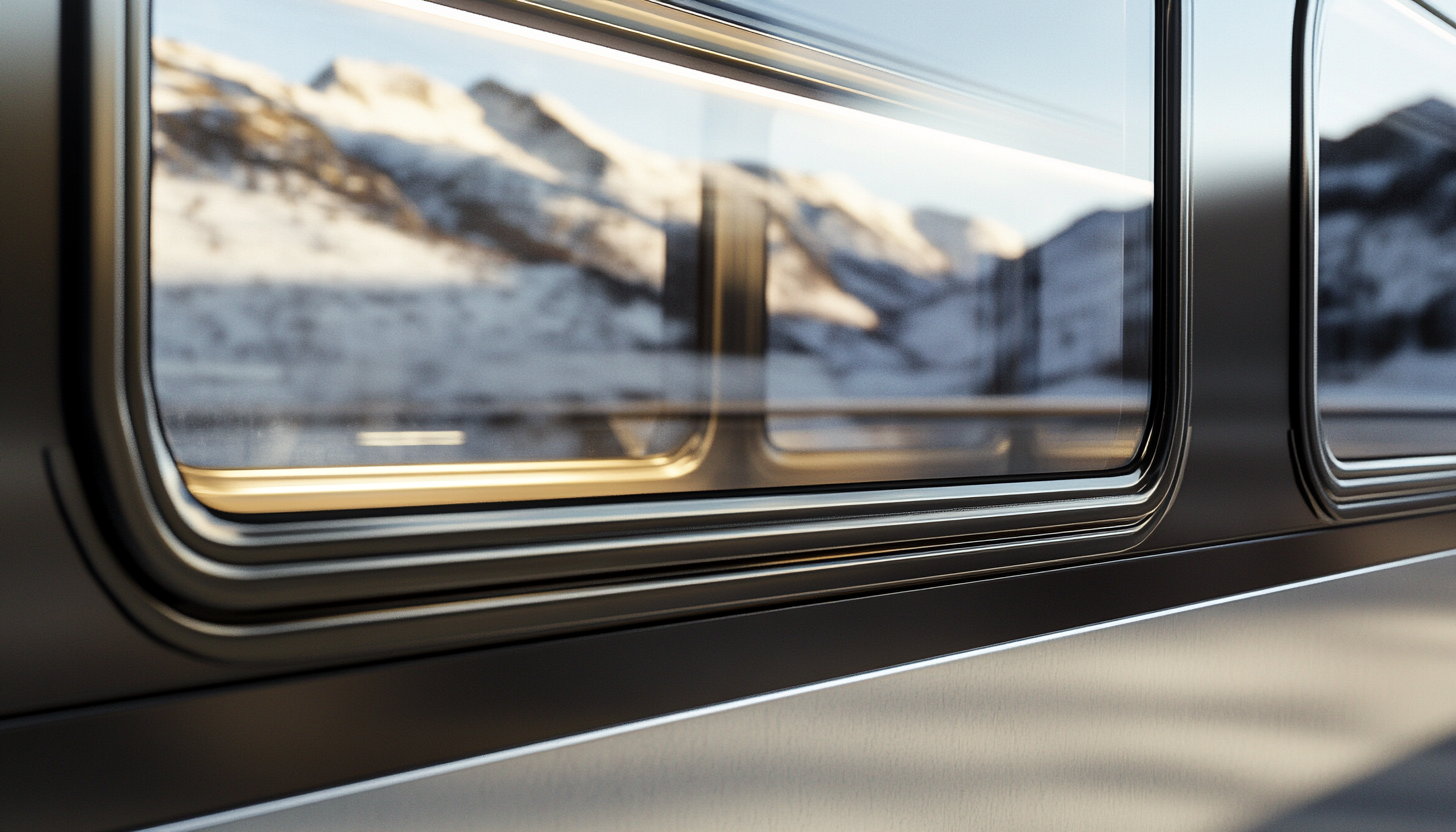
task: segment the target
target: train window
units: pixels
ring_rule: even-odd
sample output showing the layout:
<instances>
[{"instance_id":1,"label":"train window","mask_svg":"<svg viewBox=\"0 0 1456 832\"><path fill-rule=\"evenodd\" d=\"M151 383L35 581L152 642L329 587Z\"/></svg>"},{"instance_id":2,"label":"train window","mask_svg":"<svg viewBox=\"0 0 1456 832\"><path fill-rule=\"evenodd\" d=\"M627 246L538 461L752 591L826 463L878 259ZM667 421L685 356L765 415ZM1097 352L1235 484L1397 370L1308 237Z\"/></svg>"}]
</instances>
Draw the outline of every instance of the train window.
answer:
<instances>
[{"instance_id":1,"label":"train window","mask_svg":"<svg viewBox=\"0 0 1456 832\"><path fill-rule=\"evenodd\" d=\"M93 176L93 263L88 398L96 424L96 481L128 558L109 579L134 616L184 648L225 658L377 655L871 591L1124 551L1152 531L1175 491L1186 435L1184 63L1179 5L1149 0L942 2L627 0L155 0L103 6L92 55L96 141L126 148Z\"/></svg>"},{"instance_id":2,"label":"train window","mask_svg":"<svg viewBox=\"0 0 1456 832\"><path fill-rule=\"evenodd\" d=\"M1327 478L1345 490L1361 491L1360 482L1388 489L1392 478L1411 477L1427 485L1440 482L1456 460L1456 209L1456 32L1448 20L1409 0L1326 0L1320 9L1313 75L1310 146L1315 160L1315 241L1310 254L1314 266L1315 404Z\"/></svg>"},{"instance_id":3,"label":"train window","mask_svg":"<svg viewBox=\"0 0 1456 832\"><path fill-rule=\"evenodd\" d=\"M155 0L151 46L150 376L164 442L190 495L211 509L239 514L582 498L1112 471L1132 462L1149 425L1153 252L1153 4L771 2L584 3L478 7L494 17L412 0ZM649 37L629 43L585 35L606 25Z\"/></svg>"}]
</instances>

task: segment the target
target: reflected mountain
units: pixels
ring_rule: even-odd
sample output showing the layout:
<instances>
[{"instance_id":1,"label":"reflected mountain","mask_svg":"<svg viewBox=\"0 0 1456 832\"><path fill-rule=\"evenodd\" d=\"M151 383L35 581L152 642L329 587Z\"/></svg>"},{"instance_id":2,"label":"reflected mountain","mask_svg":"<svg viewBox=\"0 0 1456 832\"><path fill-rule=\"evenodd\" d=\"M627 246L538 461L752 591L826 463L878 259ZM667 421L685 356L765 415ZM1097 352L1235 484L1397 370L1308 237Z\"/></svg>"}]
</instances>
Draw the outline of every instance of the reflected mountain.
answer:
<instances>
[{"instance_id":1,"label":"reflected mountain","mask_svg":"<svg viewBox=\"0 0 1456 832\"><path fill-rule=\"evenodd\" d=\"M1456 413L1456 107L1431 98L1392 113L1342 139L1321 139L1320 173L1318 354L1319 400L1324 439L1336 457L1347 460L1419 456L1456 450L1451 414Z\"/></svg>"},{"instance_id":2,"label":"reflected mountain","mask_svg":"<svg viewBox=\"0 0 1456 832\"><path fill-rule=\"evenodd\" d=\"M770 393L809 390L846 397L951 396L1030 392L1100 379L1116 391L1124 378L1145 379L1151 300L1151 209L1095 212L1035 246L993 219L908 207L876 197L848 177L674 158L623 140L548 94L525 95L488 78L464 90L405 67L339 57L309 85L289 83L261 67L183 43L158 38L153 45L152 345L158 402L170 427L233 413L341 418L377 412L386 421L403 413L495 413L514 426L478 458L544 458L619 454L623 451L531 420L531 412L700 397L693 327L703 182L709 178L752 196L767 208L769 354L788 358L770 378ZM177 454L195 465L307 463L287 454L237 460L200 444Z\"/></svg>"},{"instance_id":3,"label":"reflected mountain","mask_svg":"<svg viewBox=\"0 0 1456 832\"><path fill-rule=\"evenodd\" d=\"M1388 115L1340 140L1320 139L1319 311L1321 368L1335 378L1351 378L1371 372L1374 364L1403 351L1444 351L1456 348L1456 106L1431 98Z\"/></svg>"}]
</instances>

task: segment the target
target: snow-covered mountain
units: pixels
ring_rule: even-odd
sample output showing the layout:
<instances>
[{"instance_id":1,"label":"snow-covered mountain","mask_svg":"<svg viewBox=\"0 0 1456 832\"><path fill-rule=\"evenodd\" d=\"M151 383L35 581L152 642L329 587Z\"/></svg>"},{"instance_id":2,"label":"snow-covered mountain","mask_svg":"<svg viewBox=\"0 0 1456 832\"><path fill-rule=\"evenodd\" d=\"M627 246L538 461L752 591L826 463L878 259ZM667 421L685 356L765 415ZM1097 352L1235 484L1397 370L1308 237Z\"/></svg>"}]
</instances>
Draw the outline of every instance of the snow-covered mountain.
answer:
<instances>
[{"instance_id":1,"label":"snow-covered mountain","mask_svg":"<svg viewBox=\"0 0 1456 832\"><path fill-rule=\"evenodd\" d=\"M1321 363L1335 377L1350 377L1371 371L1373 363L1404 349L1448 350L1456 347L1456 106L1431 98L1395 112L1341 140L1321 140L1319 258Z\"/></svg>"},{"instance_id":2,"label":"snow-covered mountain","mask_svg":"<svg viewBox=\"0 0 1456 832\"><path fill-rule=\"evenodd\" d=\"M673 286L695 283L705 179L761 201L768 211L769 395L783 398L938 396L1031 391L1059 382L1121 375L1126 353L1143 356L1151 280L1147 210L1093 213L1035 248L995 220L911 208L876 197L848 177L676 159L622 140L549 94L523 94L487 78L464 90L406 67L339 57L307 85L287 82L266 69L187 44L154 40L153 347L159 403L177 425L216 413L517 412L522 402L541 409L700 395L680 387L698 365ZM585 449L526 424L518 435L503 427L502 457L583 454ZM198 447L197 464L234 464Z\"/></svg>"}]
</instances>

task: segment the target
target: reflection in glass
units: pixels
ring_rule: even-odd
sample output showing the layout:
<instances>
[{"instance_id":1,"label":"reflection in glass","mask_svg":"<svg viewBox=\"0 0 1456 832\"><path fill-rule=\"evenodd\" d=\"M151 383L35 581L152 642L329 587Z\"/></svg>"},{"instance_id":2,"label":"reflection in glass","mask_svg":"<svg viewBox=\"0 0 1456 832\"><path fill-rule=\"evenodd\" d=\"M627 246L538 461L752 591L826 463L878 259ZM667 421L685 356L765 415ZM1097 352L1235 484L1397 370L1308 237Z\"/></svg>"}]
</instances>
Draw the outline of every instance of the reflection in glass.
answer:
<instances>
[{"instance_id":1,"label":"reflection in glass","mask_svg":"<svg viewBox=\"0 0 1456 832\"><path fill-rule=\"evenodd\" d=\"M1349 460L1456 453L1456 105L1456 37L1447 25L1416 5L1398 0L1332 0L1325 5L1316 108L1319 137L1318 300L1318 401L1326 443L1337 458Z\"/></svg>"},{"instance_id":2,"label":"reflection in glass","mask_svg":"<svg viewBox=\"0 0 1456 832\"><path fill-rule=\"evenodd\" d=\"M485 474L509 470L495 499L1110 469L1131 459L1146 420L1152 284L1151 4L1086 3L1114 41L1090 38L1098 28L1043 8L1042 39L1021 44L1012 81L976 65L939 67L959 80L934 92L960 109L934 125L767 89L407 0L263 0L250 4L157 0L153 46L152 373L164 430L174 456L187 469L284 469L417 463L482 463ZM855 43L832 31L843 61L807 35L781 45L785 62L801 51L823 65L871 73L862 60L925 34L911 27L882 42ZM977 4L987 21L1035 18L1030 6ZM562 471L551 493L511 488L525 470L536 486ZM659 465L662 477L625 475L635 461ZM1097 87L1069 107L1065 84ZM579 486L595 470L617 484Z\"/></svg>"},{"instance_id":3,"label":"reflection in glass","mask_svg":"<svg viewBox=\"0 0 1456 832\"><path fill-rule=\"evenodd\" d=\"M1152 72L1151 3L1093 2L1068 3L1063 0L1018 0L1014 2L947 2L943 0L901 0L892 4L874 0L662 0L667 3L781 40L795 43L924 82L919 92L939 104L920 113L901 112L899 117L951 126L955 132L1108 170L1150 178ZM783 66L789 63L781 58L767 63Z\"/></svg>"}]
</instances>

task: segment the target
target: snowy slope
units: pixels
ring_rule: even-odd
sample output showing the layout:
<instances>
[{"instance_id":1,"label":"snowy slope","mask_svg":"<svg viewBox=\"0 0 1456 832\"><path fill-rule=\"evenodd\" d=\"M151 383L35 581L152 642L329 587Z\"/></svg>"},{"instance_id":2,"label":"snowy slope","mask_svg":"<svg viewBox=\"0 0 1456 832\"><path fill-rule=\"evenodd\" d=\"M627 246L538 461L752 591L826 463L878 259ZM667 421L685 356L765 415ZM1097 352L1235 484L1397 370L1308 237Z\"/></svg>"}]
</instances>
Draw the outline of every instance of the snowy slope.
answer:
<instances>
[{"instance_id":1,"label":"snowy slope","mask_svg":"<svg viewBox=\"0 0 1456 832\"><path fill-rule=\"evenodd\" d=\"M1450 333L1441 310L1456 308L1456 106L1432 99L1395 112L1341 140L1321 140L1319 268L1322 361L1339 376L1369 371L1369 364L1402 349L1456 345L1456 333Z\"/></svg>"}]
</instances>

